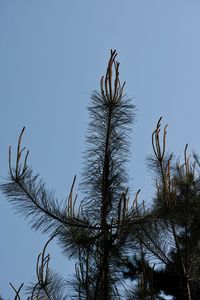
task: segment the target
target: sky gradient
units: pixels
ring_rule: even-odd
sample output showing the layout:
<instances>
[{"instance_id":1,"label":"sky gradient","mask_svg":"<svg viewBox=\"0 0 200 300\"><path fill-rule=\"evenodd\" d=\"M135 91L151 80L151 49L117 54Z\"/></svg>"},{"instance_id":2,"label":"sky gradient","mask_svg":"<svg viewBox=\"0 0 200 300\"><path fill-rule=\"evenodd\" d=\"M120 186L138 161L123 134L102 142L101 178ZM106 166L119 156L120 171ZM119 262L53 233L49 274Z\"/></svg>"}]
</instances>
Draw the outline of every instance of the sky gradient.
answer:
<instances>
[{"instance_id":1,"label":"sky gradient","mask_svg":"<svg viewBox=\"0 0 200 300\"><path fill-rule=\"evenodd\" d=\"M78 177L77 186L81 179L81 175L86 134L89 120L87 109L91 92L99 89L99 79L104 74L111 47L117 50L121 71L121 79L126 81L126 92L137 108L136 119L133 128L131 150L131 160L128 166L130 175L130 188L132 196L141 187L141 200L151 201L153 196L152 179L146 167L146 158L151 152L151 134L159 117L163 115L163 125L168 124L168 148L182 158L185 144L189 143L190 150L194 149L200 154L200 142L198 124L200 105L200 4L199 0L127 0L123 1L65 0L0 0L0 105L0 182L5 183L8 167L8 145L16 146L21 127L26 126L24 143L30 150L29 163L46 183L48 188L54 189L58 198L62 200L66 198L74 175ZM11 282L18 287L22 282L28 283L35 278L35 260L48 237L31 230L27 221L15 214L14 210L1 194L0 209L0 234L1 238L0 267L0 294L7 299L14 297L8 283ZM73 264L64 260L59 247L54 243L48 248L52 255L52 266L64 275L73 273ZM78 191L80 199L82 194Z\"/></svg>"}]
</instances>

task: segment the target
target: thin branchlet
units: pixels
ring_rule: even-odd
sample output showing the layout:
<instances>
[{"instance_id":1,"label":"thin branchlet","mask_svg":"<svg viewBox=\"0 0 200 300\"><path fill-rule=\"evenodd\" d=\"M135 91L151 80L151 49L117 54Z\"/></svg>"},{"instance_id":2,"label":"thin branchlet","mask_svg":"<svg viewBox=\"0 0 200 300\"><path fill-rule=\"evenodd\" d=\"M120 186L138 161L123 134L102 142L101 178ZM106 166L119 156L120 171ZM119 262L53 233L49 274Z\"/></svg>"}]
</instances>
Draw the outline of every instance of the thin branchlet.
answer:
<instances>
[{"instance_id":1,"label":"thin branchlet","mask_svg":"<svg viewBox=\"0 0 200 300\"><path fill-rule=\"evenodd\" d=\"M50 260L50 256L48 253L46 256L46 251L47 247L52 240L57 236L57 233L53 235L50 238L46 243L42 251L38 256L37 258L36 269L36 282L27 288L28 293L30 296L30 300L35 300L44 298L48 300L65 300L67 296L65 291L66 287L66 282L62 279L60 275L53 272L50 267L49 264Z\"/></svg>"},{"instance_id":2,"label":"thin branchlet","mask_svg":"<svg viewBox=\"0 0 200 300\"><path fill-rule=\"evenodd\" d=\"M24 284L23 282L17 290L14 285L11 283L8 284L11 286L15 293L15 297L14 300L21 300L20 293L21 290Z\"/></svg>"}]
</instances>

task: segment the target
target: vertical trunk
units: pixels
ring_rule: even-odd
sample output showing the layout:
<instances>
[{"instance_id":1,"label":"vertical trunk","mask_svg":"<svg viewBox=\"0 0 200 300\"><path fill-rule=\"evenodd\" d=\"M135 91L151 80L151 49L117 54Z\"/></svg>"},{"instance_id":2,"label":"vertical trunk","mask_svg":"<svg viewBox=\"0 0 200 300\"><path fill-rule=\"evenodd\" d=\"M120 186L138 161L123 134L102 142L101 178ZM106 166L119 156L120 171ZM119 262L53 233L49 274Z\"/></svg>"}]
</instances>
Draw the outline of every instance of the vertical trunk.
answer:
<instances>
[{"instance_id":1,"label":"vertical trunk","mask_svg":"<svg viewBox=\"0 0 200 300\"><path fill-rule=\"evenodd\" d=\"M110 156L109 150L110 138L110 134L111 122L112 110L110 107L109 111L107 125L106 141L105 148L105 153L103 170L102 181L102 198L101 215L102 237L102 246L101 253L102 251L101 263L102 273L101 284L102 294L101 299L104 300L109 300L110 298L110 294L109 289L110 291L109 276L109 254L111 245L110 243L109 234L108 215L109 211L111 208L111 204L112 198L110 194L110 184L109 180L110 170L109 164Z\"/></svg>"}]
</instances>

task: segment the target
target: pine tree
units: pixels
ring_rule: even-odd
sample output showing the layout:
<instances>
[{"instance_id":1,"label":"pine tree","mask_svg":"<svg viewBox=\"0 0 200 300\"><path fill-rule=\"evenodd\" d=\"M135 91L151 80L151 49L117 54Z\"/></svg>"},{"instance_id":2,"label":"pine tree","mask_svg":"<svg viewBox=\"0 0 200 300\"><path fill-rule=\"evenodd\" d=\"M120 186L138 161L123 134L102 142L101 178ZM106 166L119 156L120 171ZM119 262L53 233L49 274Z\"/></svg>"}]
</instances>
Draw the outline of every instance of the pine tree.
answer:
<instances>
[{"instance_id":1,"label":"pine tree","mask_svg":"<svg viewBox=\"0 0 200 300\"><path fill-rule=\"evenodd\" d=\"M154 208L161 222L165 225L165 237L171 245L167 252L168 262L163 270L160 272L157 280L163 290L168 294L172 294L177 300L182 299L199 299L200 295L200 279L199 275L200 261L200 254L199 241L200 235L198 230L200 223L199 219L200 207L200 178L198 157L194 154L192 159L187 153L188 144L184 151L184 161L182 165L178 160L173 160L173 156L165 157L165 148L163 157L160 157L159 152L160 147L159 132L160 122L155 132L155 141L158 146L154 146L154 150L160 172L160 180L157 181L157 193L155 201ZM166 141L165 142L166 129L165 128L164 139L164 148ZM171 285L169 284L171 279Z\"/></svg>"},{"instance_id":2,"label":"pine tree","mask_svg":"<svg viewBox=\"0 0 200 300\"><path fill-rule=\"evenodd\" d=\"M128 272L124 275L131 278L137 278L136 273L140 276L145 274L146 285L150 286L153 291L153 297L158 297L161 291L168 295L172 296L178 300L197 300L200 296L200 278L199 274L200 268L200 249L199 244L200 236L199 232L200 220L200 183L199 160L197 155L193 153L193 160L187 153L188 144L186 145L184 153L184 162L182 165L172 154L168 154L166 150L166 125L162 139L160 136L161 118L152 136L152 143L154 154L149 160L149 167L156 172L155 180L156 190L154 202L151 211L153 221L148 228L144 226L142 231L143 233L139 238L142 246L144 255L138 259L132 260L129 264ZM143 268L139 267L142 263Z\"/></svg>"},{"instance_id":3,"label":"pine tree","mask_svg":"<svg viewBox=\"0 0 200 300\"><path fill-rule=\"evenodd\" d=\"M166 299L161 296L162 291L178 300L196 300L200 298L200 236L199 232L200 222L200 163L197 155L193 153L193 160L187 153L187 145L184 152L184 161L182 165L173 154L167 152L166 137L167 133L166 126L161 138L161 117L152 135L153 156L149 157L149 168L154 171L155 185L155 194L153 204L148 206L143 203L139 204L138 197L140 190L136 194L134 199L131 203L128 185L128 175L126 171L126 164L129 158L129 135L134 116L135 107L127 97L124 91L125 83L121 84L119 74L119 64L116 60L117 52L112 50L106 72L100 81L100 90L92 93L89 109L90 117L81 188L83 199L78 203L74 190L76 179L75 175L69 194L67 202L62 204L58 201L53 192L47 189L45 185L28 165L29 150L25 154L25 148L21 146L25 128L23 128L18 141L15 166L12 166L12 152L10 146L9 153L9 177L7 182L0 187L8 199L25 218L29 218L32 228L48 234L49 238L42 251L37 258L36 269L36 281L28 288L29 300L57 300L72 299L101 300L124 299L147 300ZM63 249L63 253L76 261L73 279L62 279L60 275L52 270L50 266L50 257L47 253L47 248L52 239L56 239ZM15 299L20 299L20 294L23 284L18 288L10 284L15 294ZM132 285L127 284L126 278L132 279Z\"/></svg>"},{"instance_id":4,"label":"pine tree","mask_svg":"<svg viewBox=\"0 0 200 300\"><path fill-rule=\"evenodd\" d=\"M121 84L119 77L119 64L116 60L117 53L112 49L106 73L100 80L100 91L95 91L92 95L89 109L91 121L89 127L82 186L84 197L76 210L76 197L73 192L76 176L74 180L68 198L68 202L63 205L56 199L54 193L48 190L45 185L32 170L28 165L28 150L23 157L25 148L21 148L22 139L25 128L23 128L18 141L16 162L14 167L12 167L11 147L9 151L9 181L1 186L2 190L9 200L21 214L30 220L33 229L49 234L50 238L37 260L37 279L35 284L29 288L30 299L64 299L68 296L72 299L100 299L105 300L122 298L120 295L124 282L123 274L124 264L127 260L130 250L138 250L138 243L132 242L130 238L134 231L138 229L139 224L148 222L149 216L137 206L137 198L130 207L129 202L129 194L127 186L127 175L125 166L129 156L129 136L130 126L134 117L134 106L124 93L125 83ZM76 260L74 281L68 282L73 288L73 292L65 294L65 282L49 268L49 256L45 254L47 245L52 238L56 238L62 247L65 254Z\"/></svg>"}]
</instances>

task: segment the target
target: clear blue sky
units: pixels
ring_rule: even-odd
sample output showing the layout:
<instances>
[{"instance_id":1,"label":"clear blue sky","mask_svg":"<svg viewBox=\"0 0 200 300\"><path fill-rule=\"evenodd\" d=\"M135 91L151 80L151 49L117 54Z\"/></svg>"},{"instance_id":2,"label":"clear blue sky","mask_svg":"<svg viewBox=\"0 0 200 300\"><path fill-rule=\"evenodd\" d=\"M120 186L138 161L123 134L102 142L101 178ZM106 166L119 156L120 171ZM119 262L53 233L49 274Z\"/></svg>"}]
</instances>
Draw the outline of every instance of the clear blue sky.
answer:
<instances>
[{"instance_id":1,"label":"clear blue sky","mask_svg":"<svg viewBox=\"0 0 200 300\"><path fill-rule=\"evenodd\" d=\"M74 175L77 174L80 183L81 164L88 119L87 109L91 91L99 88L99 78L104 73L110 49L117 49L121 66L121 78L127 82L126 91L138 108L137 119L133 128L131 161L129 165L130 175L130 186L132 193L141 188L141 198L151 202L152 196L152 181L145 165L145 157L151 153L151 133L159 117L163 115L164 123L169 123L168 134L168 144L170 149L181 156L186 142L190 147L200 153L199 121L200 105L200 0L103 0L99 1L89 0L82 1L74 0L0 0L0 165L0 182L4 182L7 174L9 145L16 146L18 136L22 126L26 126L24 143L30 150L30 163L36 173L40 173L49 188L55 189L57 195L61 200L66 197ZM0 293L7 299L13 295L7 282L11 282L17 286L22 282L28 283L35 278L35 260L47 237L31 231L27 221L15 214L12 208L1 194L0 209L0 235L1 239L0 254ZM57 244L50 246L53 267L63 274L72 274L73 265L64 261Z\"/></svg>"}]
</instances>

